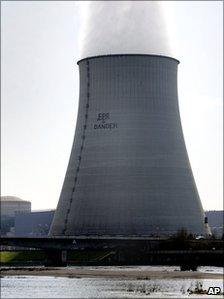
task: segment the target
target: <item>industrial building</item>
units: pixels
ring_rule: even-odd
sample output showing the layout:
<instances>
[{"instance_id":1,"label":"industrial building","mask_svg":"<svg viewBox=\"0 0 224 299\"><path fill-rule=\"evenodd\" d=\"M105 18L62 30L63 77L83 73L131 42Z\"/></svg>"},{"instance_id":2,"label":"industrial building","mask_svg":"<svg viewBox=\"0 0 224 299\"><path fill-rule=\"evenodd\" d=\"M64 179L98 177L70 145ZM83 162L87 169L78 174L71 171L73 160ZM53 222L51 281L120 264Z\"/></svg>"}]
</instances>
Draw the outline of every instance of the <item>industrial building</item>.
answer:
<instances>
[{"instance_id":1,"label":"industrial building","mask_svg":"<svg viewBox=\"0 0 224 299\"><path fill-rule=\"evenodd\" d=\"M31 202L22 199L14 196L1 196L1 235L14 236L20 236L24 237L29 236L45 236L48 234L50 226L51 225L54 213L54 210L44 211L31 211Z\"/></svg>"},{"instance_id":2,"label":"industrial building","mask_svg":"<svg viewBox=\"0 0 224 299\"><path fill-rule=\"evenodd\" d=\"M54 210L43 210L41 211L33 211L29 213L21 213L16 215L15 218L15 236L25 237L28 236L47 236L51 225L54 213Z\"/></svg>"},{"instance_id":3,"label":"industrial building","mask_svg":"<svg viewBox=\"0 0 224 299\"><path fill-rule=\"evenodd\" d=\"M13 196L4 196L0 197L0 204L1 210L0 208L1 214L1 227L0 232L2 237L2 235L14 236L14 226L15 216L20 213L29 212L27 213L31 212L31 202L29 201L23 200L20 198Z\"/></svg>"},{"instance_id":4,"label":"industrial building","mask_svg":"<svg viewBox=\"0 0 224 299\"><path fill-rule=\"evenodd\" d=\"M135 54L122 54L87 57L78 62L80 73L80 90L79 107L74 141L62 190L51 228L50 235L118 236L156 236L171 235L184 228L196 235L205 234L204 213L193 176L184 140L179 113L177 87L177 72L179 61L171 57L155 55Z\"/></svg>"},{"instance_id":5,"label":"industrial building","mask_svg":"<svg viewBox=\"0 0 224 299\"><path fill-rule=\"evenodd\" d=\"M216 210L211 211L206 211L205 214L208 220L208 223L211 229L211 231L213 235L213 237L222 238L223 238L224 234L224 211L222 210Z\"/></svg>"},{"instance_id":6,"label":"industrial building","mask_svg":"<svg viewBox=\"0 0 224 299\"><path fill-rule=\"evenodd\" d=\"M30 212L31 210L31 202L22 199L14 196L3 196L0 198L1 212L1 216L5 216L14 217L15 215L15 214L23 212Z\"/></svg>"}]
</instances>

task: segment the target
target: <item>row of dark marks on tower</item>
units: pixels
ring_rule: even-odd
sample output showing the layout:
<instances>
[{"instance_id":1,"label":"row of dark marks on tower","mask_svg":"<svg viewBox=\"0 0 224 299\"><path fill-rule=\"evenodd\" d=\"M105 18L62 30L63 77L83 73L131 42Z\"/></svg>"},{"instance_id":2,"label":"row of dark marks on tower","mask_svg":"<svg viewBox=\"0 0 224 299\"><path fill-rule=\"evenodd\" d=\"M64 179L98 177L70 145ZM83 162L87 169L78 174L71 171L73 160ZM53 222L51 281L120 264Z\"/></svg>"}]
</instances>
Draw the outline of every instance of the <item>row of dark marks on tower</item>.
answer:
<instances>
[{"instance_id":1,"label":"row of dark marks on tower","mask_svg":"<svg viewBox=\"0 0 224 299\"><path fill-rule=\"evenodd\" d=\"M82 130L81 140L81 144L79 152L77 167L75 171L74 185L72 189L71 196L69 200L68 208L66 214L65 218L65 222L64 226L63 233L66 234L68 226L68 222L69 214L71 210L71 207L74 195L75 192L78 179L78 175L80 170L80 167L82 159L82 155L84 147L86 137L86 133L88 118L89 107L90 93L90 69L89 62L87 59L86 63L87 71L87 87L86 102L85 109L84 122Z\"/></svg>"}]
</instances>

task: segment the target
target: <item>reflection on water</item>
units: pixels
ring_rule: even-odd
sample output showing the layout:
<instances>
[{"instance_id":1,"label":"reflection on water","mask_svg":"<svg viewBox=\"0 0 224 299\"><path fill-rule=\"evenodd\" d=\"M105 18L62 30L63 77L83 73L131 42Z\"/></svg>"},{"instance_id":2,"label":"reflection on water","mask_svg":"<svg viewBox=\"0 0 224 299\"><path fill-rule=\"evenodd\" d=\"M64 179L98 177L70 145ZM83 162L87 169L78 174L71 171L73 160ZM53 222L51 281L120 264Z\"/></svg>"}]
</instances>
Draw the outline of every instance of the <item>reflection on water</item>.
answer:
<instances>
[{"instance_id":1,"label":"reflection on water","mask_svg":"<svg viewBox=\"0 0 224 299\"><path fill-rule=\"evenodd\" d=\"M158 298L162 297L185 298L189 297L192 298L204 298L209 297L222 298L222 296L211 296L204 294L195 295L194 290L207 291L210 286L219 287L223 290L223 284L222 280L216 279L175 279L141 279L133 280L135 279L107 278L73 278L55 277L33 276L10 276L1 278L1 292L2 298L140 298ZM153 267L107 267L110 269L117 270L121 269L126 271L134 269L156 271L177 271L178 267ZM201 272L222 273L222 268L208 267L202 267L198 270ZM88 267L88 269L93 269L97 267ZM100 267L101 269L106 267Z\"/></svg>"}]
</instances>

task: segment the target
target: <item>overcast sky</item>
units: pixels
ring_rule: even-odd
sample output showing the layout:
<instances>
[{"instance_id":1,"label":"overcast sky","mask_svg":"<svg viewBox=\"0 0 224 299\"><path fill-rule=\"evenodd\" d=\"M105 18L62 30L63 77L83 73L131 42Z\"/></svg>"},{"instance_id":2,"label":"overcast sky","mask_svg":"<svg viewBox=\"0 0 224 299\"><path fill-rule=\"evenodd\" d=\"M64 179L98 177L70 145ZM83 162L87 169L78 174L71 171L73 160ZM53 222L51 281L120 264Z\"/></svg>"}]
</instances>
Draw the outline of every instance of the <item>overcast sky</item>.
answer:
<instances>
[{"instance_id":1,"label":"overcast sky","mask_svg":"<svg viewBox=\"0 0 224 299\"><path fill-rule=\"evenodd\" d=\"M1 61L2 67L2 195L13 195L32 202L32 209L41 209L56 208L68 162L75 129L78 104L79 85L78 68L76 62L79 58L79 44L81 24L83 15L80 9L84 2L48 1L2 1L1 35L2 51ZM176 58L180 60L178 81L179 85L179 100L182 123L187 147L195 179L204 209L222 209L223 204L222 197L222 89L223 75L222 71L223 33L222 1L164 1Z\"/></svg>"}]
</instances>

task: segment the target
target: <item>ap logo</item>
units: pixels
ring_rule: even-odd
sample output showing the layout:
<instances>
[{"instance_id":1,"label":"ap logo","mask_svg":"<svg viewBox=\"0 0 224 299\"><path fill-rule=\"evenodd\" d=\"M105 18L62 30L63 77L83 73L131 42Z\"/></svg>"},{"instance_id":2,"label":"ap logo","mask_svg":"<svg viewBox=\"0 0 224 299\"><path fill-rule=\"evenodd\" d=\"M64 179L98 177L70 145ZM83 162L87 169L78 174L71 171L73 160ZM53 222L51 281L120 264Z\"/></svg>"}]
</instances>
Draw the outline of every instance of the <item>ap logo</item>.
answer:
<instances>
[{"instance_id":1,"label":"ap logo","mask_svg":"<svg viewBox=\"0 0 224 299\"><path fill-rule=\"evenodd\" d=\"M219 287L209 287L207 294L210 295L217 295L221 293L221 288Z\"/></svg>"}]
</instances>

